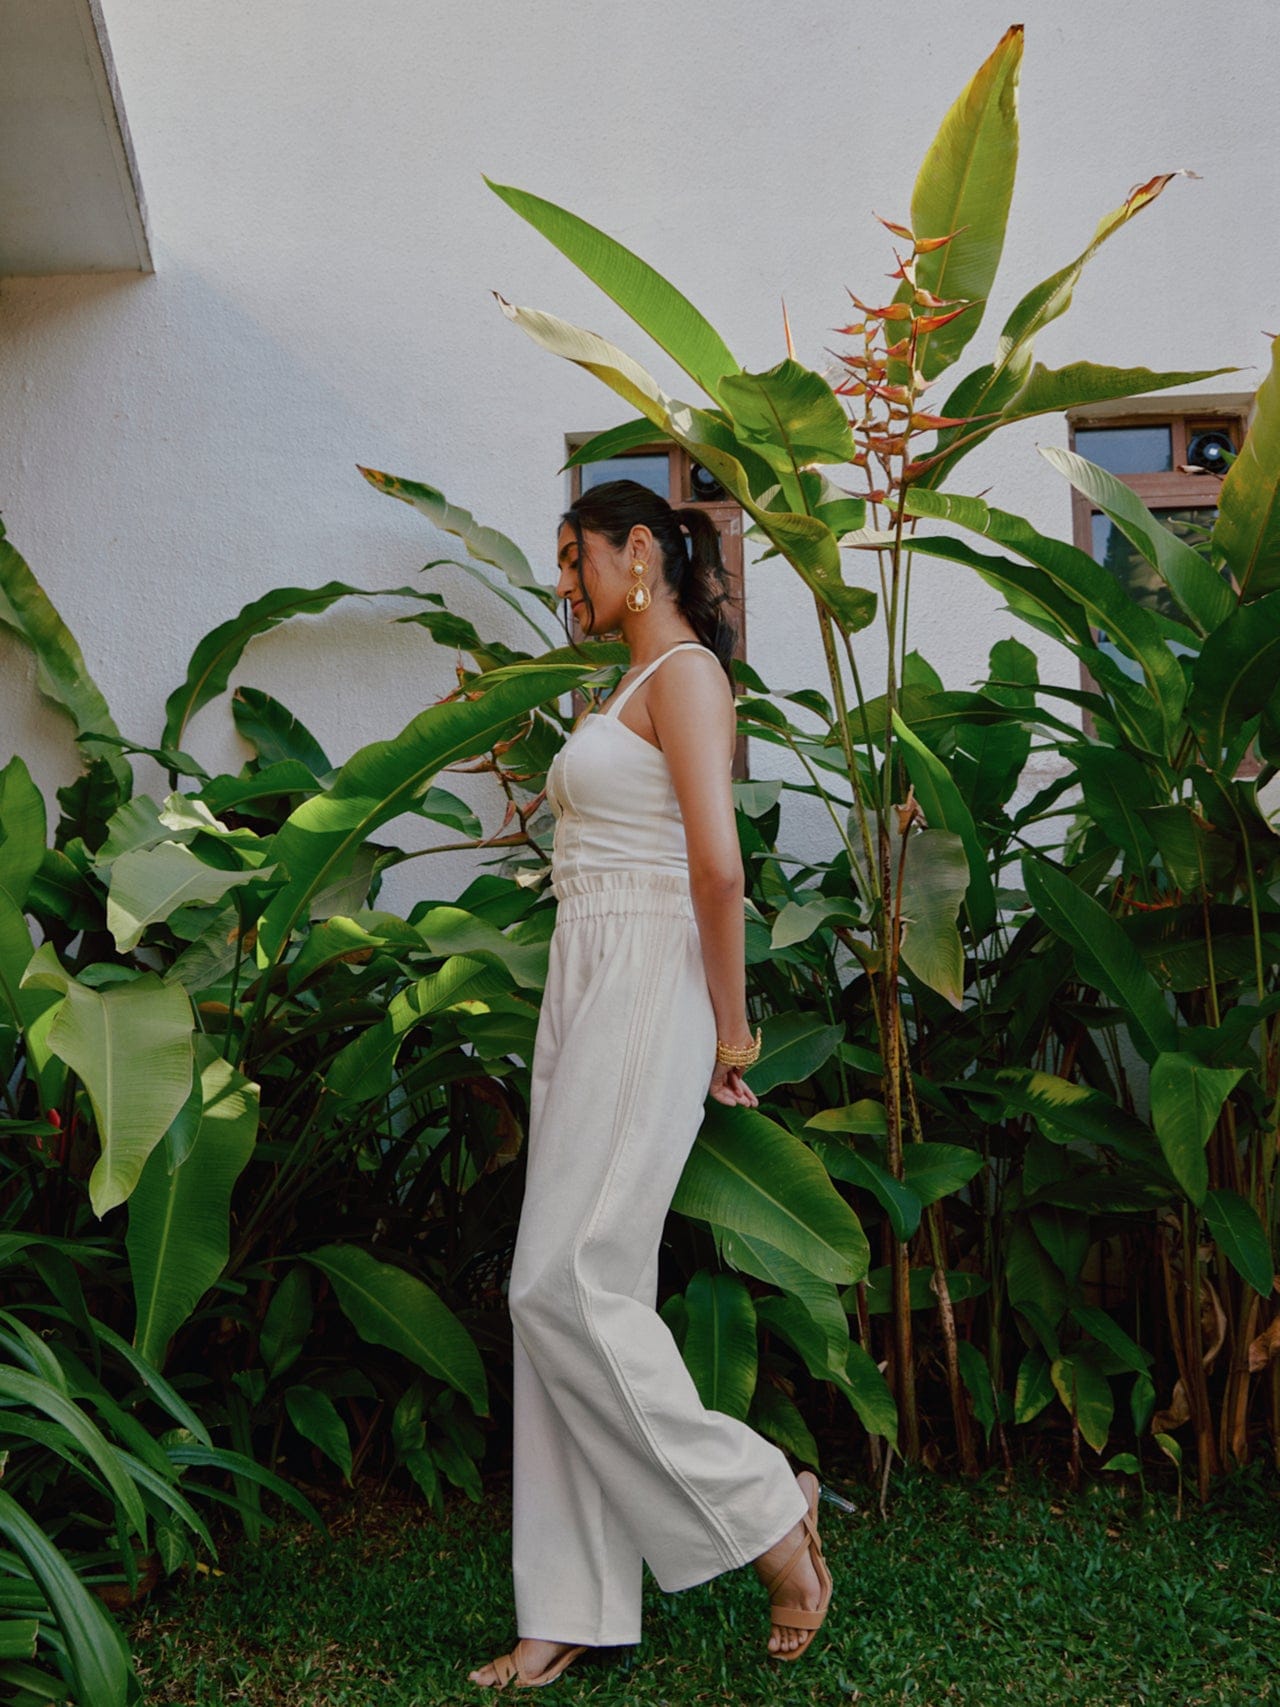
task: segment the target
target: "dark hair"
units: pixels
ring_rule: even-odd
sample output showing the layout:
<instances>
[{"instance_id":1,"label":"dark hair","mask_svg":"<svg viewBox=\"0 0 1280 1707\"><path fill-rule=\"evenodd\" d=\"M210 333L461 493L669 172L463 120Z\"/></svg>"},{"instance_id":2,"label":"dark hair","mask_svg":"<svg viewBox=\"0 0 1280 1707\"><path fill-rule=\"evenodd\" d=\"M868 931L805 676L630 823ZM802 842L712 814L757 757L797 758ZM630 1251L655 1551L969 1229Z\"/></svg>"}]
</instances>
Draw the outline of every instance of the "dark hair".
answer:
<instances>
[{"instance_id":1,"label":"dark hair","mask_svg":"<svg viewBox=\"0 0 1280 1707\"><path fill-rule=\"evenodd\" d=\"M640 523L650 528L661 554L661 574L702 643L716 654L732 684L730 663L738 630L724 613L733 604L716 526L704 509L674 507L651 489L630 479L616 479L588 488L559 519L572 527L579 547L579 580L582 598L594 620L594 609L580 570L586 551L583 528L602 535L615 550L624 545L632 528Z\"/></svg>"}]
</instances>

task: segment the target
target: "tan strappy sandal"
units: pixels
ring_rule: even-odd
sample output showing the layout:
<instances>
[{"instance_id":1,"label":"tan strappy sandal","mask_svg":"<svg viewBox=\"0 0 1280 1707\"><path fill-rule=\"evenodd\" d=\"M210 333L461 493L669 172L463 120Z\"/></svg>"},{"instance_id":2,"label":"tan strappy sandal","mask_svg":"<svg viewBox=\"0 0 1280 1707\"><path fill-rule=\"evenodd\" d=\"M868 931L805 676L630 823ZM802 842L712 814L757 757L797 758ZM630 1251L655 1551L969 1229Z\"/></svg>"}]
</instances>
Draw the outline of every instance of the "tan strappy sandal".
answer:
<instances>
[{"instance_id":1,"label":"tan strappy sandal","mask_svg":"<svg viewBox=\"0 0 1280 1707\"><path fill-rule=\"evenodd\" d=\"M517 1642L517 1647L508 1653L500 1655L489 1662L497 1674L498 1681L496 1687L504 1688L514 1679L518 1687L529 1687L542 1686L553 1682L585 1649L586 1645L573 1646L552 1662L541 1672L534 1674L528 1672L524 1667Z\"/></svg>"},{"instance_id":2,"label":"tan strappy sandal","mask_svg":"<svg viewBox=\"0 0 1280 1707\"><path fill-rule=\"evenodd\" d=\"M775 1591L794 1570L802 1553L808 1550L821 1588L819 1607L812 1609L771 1603L771 1629L805 1629L808 1633L795 1649L766 1650L768 1658L791 1662L805 1653L825 1619L832 1594L833 1582L823 1555L823 1547L816 1521L820 1484L813 1472L803 1471L796 1479L803 1488L805 1477L812 1486L808 1489L809 1509L802 1517L805 1534L782 1566L765 1586L772 1602Z\"/></svg>"}]
</instances>

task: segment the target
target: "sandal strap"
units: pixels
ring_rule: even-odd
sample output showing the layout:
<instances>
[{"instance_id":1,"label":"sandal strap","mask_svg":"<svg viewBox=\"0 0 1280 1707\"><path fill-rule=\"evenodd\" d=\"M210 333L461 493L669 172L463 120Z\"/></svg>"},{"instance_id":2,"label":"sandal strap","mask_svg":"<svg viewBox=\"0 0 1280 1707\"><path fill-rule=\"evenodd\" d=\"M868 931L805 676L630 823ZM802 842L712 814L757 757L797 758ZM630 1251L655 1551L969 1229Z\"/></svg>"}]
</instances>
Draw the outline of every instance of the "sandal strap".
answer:
<instances>
[{"instance_id":1,"label":"sandal strap","mask_svg":"<svg viewBox=\"0 0 1280 1707\"><path fill-rule=\"evenodd\" d=\"M815 1630L820 1628L826 1616L826 1609L819 1610L774 1605L771 1610L771 1619L774 1626L801 1628Z\"/></svg>"},{"instance_id":2,"label":"sandal strap","mask_svg":"<svg viewBox=\"0 0 1280 1707\"><path fill-rule=\"evenodd\" d=\"M815 1523L807 1511L802 1518L805 1531L784 1563L766 1584L766 1589L771 1598L774 1592L794 1570L801 1556L815 1546L818 1552L822 1552L822 1544Z\"/></svg>"},{"instance_id":3,"label":"sandal strap","mask_svg":"<svg viewBox=\"0 0 1280 1707\"><path fill-rule=\"evenodd\" d=\"M517 1672L517 1665L511 1653L505 1653L496 1657L490 1662L496 1674L499 1687L505 1687Z\"/></svg>"}]
</instances>

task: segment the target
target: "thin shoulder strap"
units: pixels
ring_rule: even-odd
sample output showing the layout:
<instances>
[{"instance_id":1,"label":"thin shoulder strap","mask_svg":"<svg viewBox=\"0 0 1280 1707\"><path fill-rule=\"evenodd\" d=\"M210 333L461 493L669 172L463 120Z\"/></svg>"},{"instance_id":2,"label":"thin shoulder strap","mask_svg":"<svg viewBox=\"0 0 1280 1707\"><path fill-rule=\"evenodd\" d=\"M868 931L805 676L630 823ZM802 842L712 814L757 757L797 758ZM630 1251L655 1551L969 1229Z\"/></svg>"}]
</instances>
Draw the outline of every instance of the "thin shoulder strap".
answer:
<instances>
[{"instance_id":1,"label":"thin shoulder strap","mask_svg":"<svg viewBox=\"0 0 1280 1707\"><path fill-rule=\"evenodd\" d=\"M608 702L602 714L606 716L616 716L632 693L661 663L675 651L687 647L696 647L714 657L713 653L699 641L678 643L661 654L647 665L634 680L618 693L614 694Z\"/></svg>"}]
</instances>

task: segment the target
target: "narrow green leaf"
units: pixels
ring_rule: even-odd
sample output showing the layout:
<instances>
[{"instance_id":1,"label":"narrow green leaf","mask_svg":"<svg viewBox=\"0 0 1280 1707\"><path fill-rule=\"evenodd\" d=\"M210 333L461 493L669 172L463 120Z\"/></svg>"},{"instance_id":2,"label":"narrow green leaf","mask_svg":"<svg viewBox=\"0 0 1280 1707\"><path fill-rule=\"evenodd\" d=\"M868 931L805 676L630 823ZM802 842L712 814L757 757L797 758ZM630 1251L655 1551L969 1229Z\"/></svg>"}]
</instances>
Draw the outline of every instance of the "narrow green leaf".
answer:
<instances>
[{"instance_id":1,"label":"narrow green leaf","mask_svg":"<svg viewBox=\"0 0 1280 1707\"><path fill-rule=\"evenodd\" d=\"M757 1347L755 1303L744 1284L730 1275L699 1270L686 1286L687 1326L681 1349L683 1358L704 1406L744 1420L756 1385Z\"/></svg>"},{"instance_id":2,"label":"narrow green leaf","mask_svg":"<svg viewBox=\"0 0 1280 1707\"><path fill-rule=\"evenodd\" d=\"M814 1138L809 1144L832 1177L844 1180L870 1192L880 1204L889 1218L896 1237L903 1242L911 1239L919 1227L923 1205L920 1197L909 1185L900 1181L880 1162L833 1141Z\"/></svg>"},{"instance_id":3,"label":"narrow green leaf","mask_svg":"<svg viewBox=\"0 0 1280 1707\"><path fill-rule=\"evenodd\" d=\"M1044 924L1072 947L1079 974L1129 1015L1135 1045L1152 1061L1162 1050L1177 1051L1177 1026L1163 993L1145 968L1136 946L1117 921L1092 897L1084 893L1067 874L1030 852L1023 856L1021 867L1027 892Z\"/></svg>"},{"instance_id":4,"label":"narrow green leaf","mask_svg":"<svg viewBox=\"0 0 1280 1707\"><path fill-rule=\"evenodd\" d=\"M94 739L95 735L120 735L103 696L90 675L78 644L27 564L7 538L4 523L0 519L0 625L14 631L36 656L36 685L41 695L68 715L75 727L77 740L87 760L101 760L126 796L132 789L132 771L115 747Z\"/></svg>"},{"instance_id":5,"label":"narrow green leaf","mask_svg":"<svg viewBox=\"0 0 1280 1707\"><path fill-rule=\"evenodd\" d=\"M430 706L394 738L362 747L340 770L329 789L298 806L273 840L273 857L289 879L263 915L258 950L276 958L315 893L346 874L363 843L378 827L415 806L438 771L488 749L536 706L569 690L593 671L581 665L541 665L536 662L487 674L476 698L458 698ZM332 911L352 912L351 904Z\"/></svg>"},{"instance_id":6,"label":"narrow green leaf","mask_svg":"<svg viewBox=\"0 0 1280 1707\"><path fill-rule=\"evenodd\" d=\"M346 1483L351 1483L353 1458L349 1431L332 1399L323 1391L305 1384L294 1384L284 1390L285 1405L291 1422L300 1435L314 1444L339 1469Z\"/></svg>"},{"instance_id":7,"label":"narrow green leaf","mask_svg":"<svg viewBox=\"0 0 1280 1707\"><path fill-rule=\"evenodd\" d=\"M321 745L305 726L282 704L261 690L240 684L233 693L231 705L233 719L238 732L253 747L263 767L291 761L301 763L317 780L327 779L333 768Z\"/></svg>"},{"instance_id":8,"label":"narrow green leaf","mask_svg":"<svg viewBox=\"0 0 1280 1707\"><path fill-rule=\"evenodd\" d=\"M31 886L43 863L46 847L46 818L43 797L33 781L23 760L16 756L0 772L0 892L20 910L24 909Z\"/></svg>"},{"instance_id":9,"label":"narrow green leaf","mask_svg":"<svg viewBox=\"0 0 1280 1707\"><path fill-rule=\"evenodd\" d=\"M1242 604L1280 589L1280 337L1274 337L1271 344L1272 364L1256 395L1255 411L1244 442L1223 482L1218 501L1218 514L1212 537L1212 548L1225 559L1235 578Z\"/></svg>"},{"instance_id":10,"label":"narrow green leaf","mask_svg":"<svg viewBox=\"0 0 1280 1707\"><path fill-rule=\"evenodd\" d=\"M121 1707L137 1697L137 1681L124 1637L98 1597L90 1593L69 1562L48 1537L43 1527L7 1492L0 1490L0 1529L25 1564L57 1621L76 1698L95 1707Z\"/></svg>"},{"instance_id":11,"label":"narrow green leaf","mask_svg":"<svg viewBox=\"0 0 1280 1707\"><path fill-rule=\"evenodd\" d=\"M334 581L315 589L277 588L244 606L237 615L206 634L192 653L184 682L167 699L162 746L177 747L191 718L207 703L225 690L231 674L249 641L297 615L322 613L344 597L421 597L414 588L380 590L360 588Z\"/></svg>"},{"instance_id":12,"label":"narrow green leaf","mask_svg":"<svg viewBox=\"0 0 1280 1707\"><path fill-rule=\"evenodd\" d=\"M921 165L912 194L911 225L916 238L934 238L957 232L951 242L918 258L915 283L939 297L985 303L995 279L1004 242L1018 155L1017 87L1023 48L1023 26L1012 25L949 109ZM954 361L976 331L981 315L980 307L919 338L916 363L930 380ZM911 285L905 281L895 300L911 300Z\"/></svg>"},{"instance_id":13,"label":"narrow green leaf","mask_svg":"<svg viewBox=\"0 0 1280 1707\"><path fill-rule=\"evenodd\" d=\"M486 184L608 294L710 397L718 397L721 379L739 371L738 364L715 329L686 297L649 265L610 236L560 206L516 187L497 183L485 176Z\"/></svg>"},{"instance_id":14,"label":"narrow green leaf","mask_svg":"<svg viewBox=\"0 0 1280 1707\"><path fill-rule=\"evenodd\" d=\"M1219 1248L1244 1280L1264 1298L1270 1298L1275 1290L1276 1269L1266 1233L1254 1206L1233 1191L1215 1188L1206 1193L1203 1205L1205 1219Z\"/></svg>"},{"instance_id":15,"label":"narrow green leaf","mask_svg":"<svg viewBox=\"0 0 1280 1707\"><path fill-rule=\"evenodd\" d=\"M1131 488L1108 471L1058 446L1039 446L1040 454L1107 516L1159 574L1202 636L1222 624L1236 607L1230 586L1195 549L1158 519Z\"/></svg>"}]
</instances>

